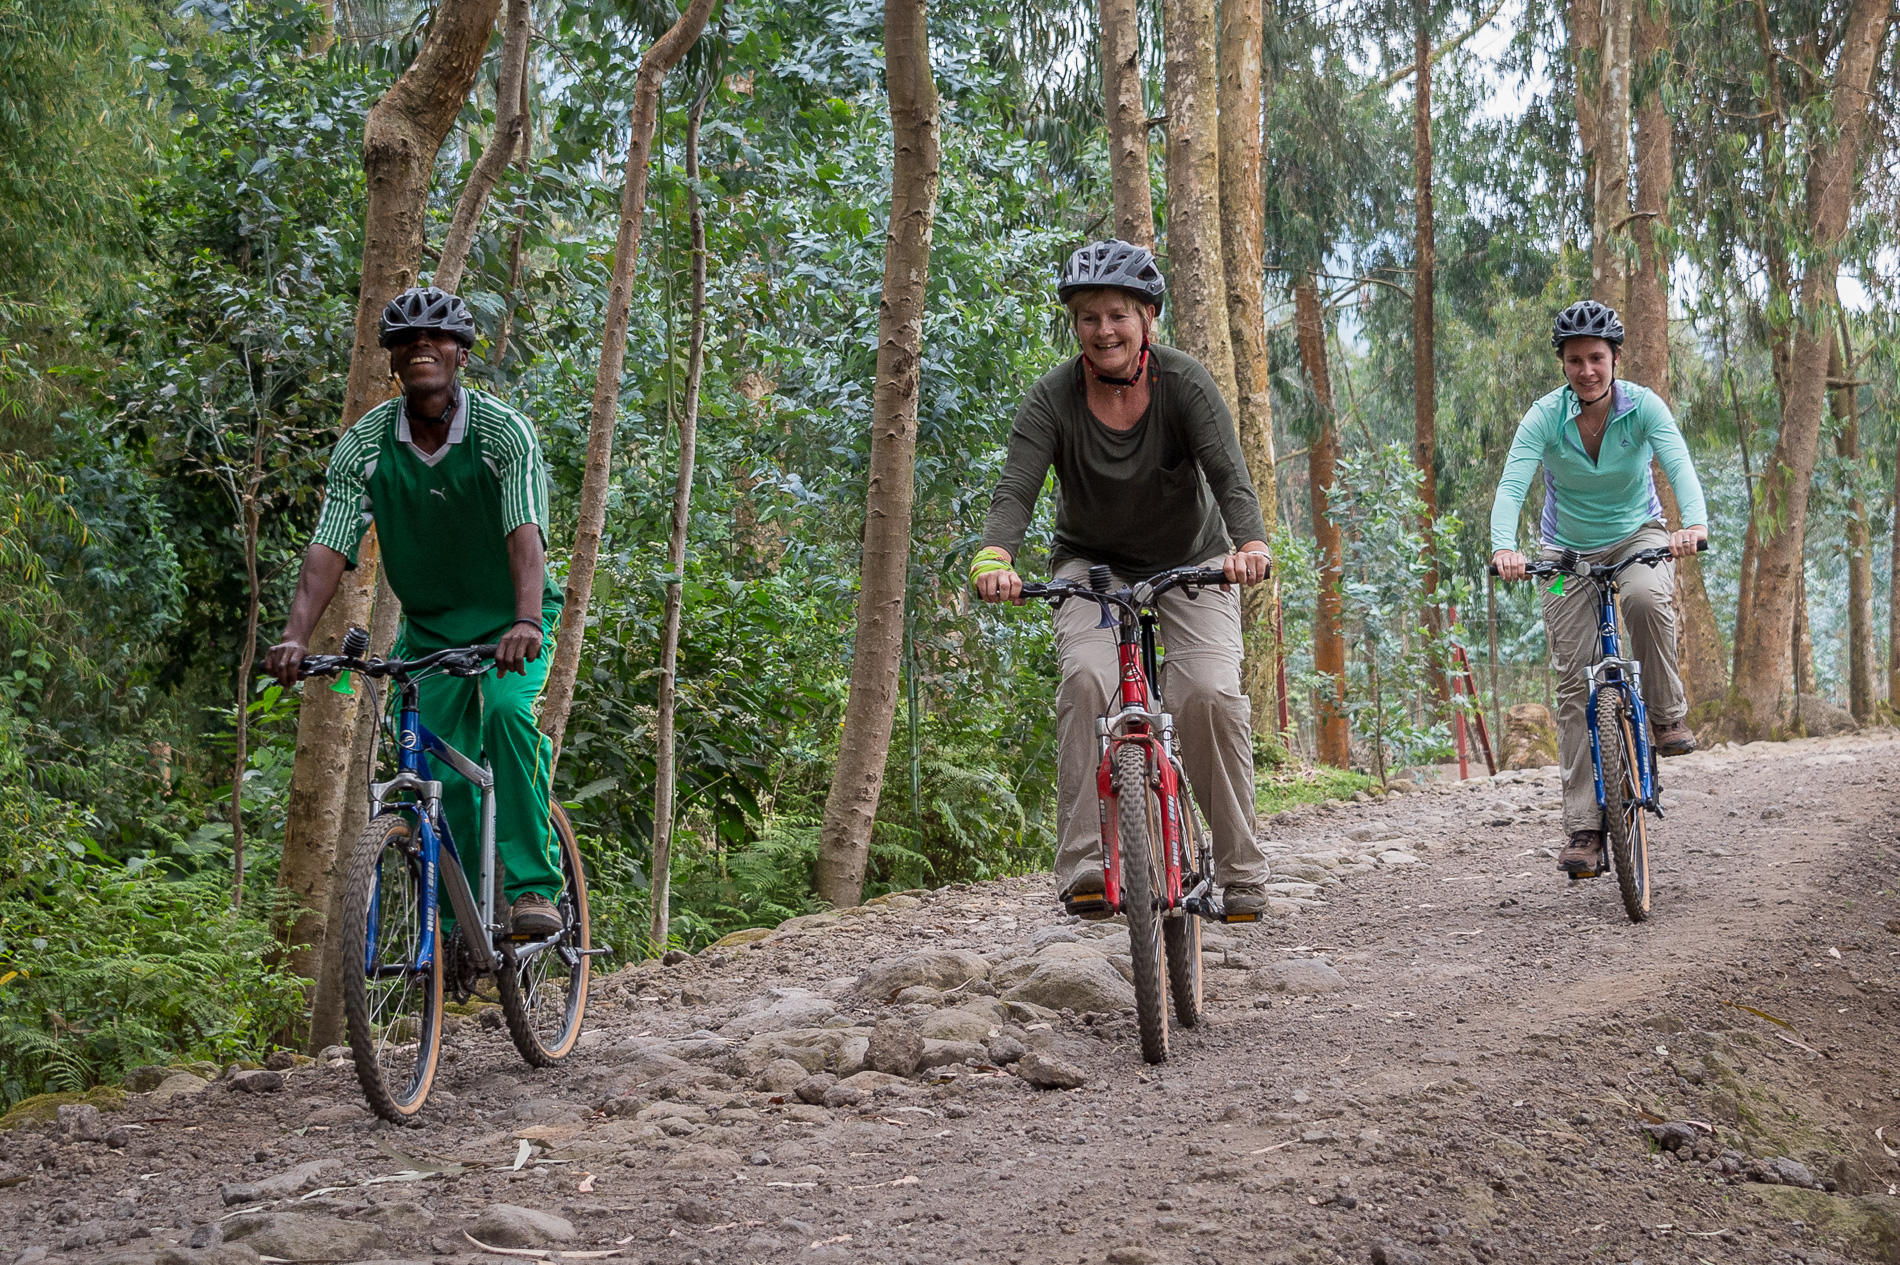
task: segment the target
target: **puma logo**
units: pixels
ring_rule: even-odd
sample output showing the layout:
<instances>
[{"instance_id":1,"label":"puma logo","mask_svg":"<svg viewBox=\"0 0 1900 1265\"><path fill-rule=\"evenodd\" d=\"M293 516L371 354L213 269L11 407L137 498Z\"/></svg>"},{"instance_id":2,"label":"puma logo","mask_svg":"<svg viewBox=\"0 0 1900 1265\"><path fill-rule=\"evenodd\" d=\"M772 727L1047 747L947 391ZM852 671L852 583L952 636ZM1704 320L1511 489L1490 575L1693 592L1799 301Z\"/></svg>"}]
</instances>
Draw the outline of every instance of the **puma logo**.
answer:
<instances>
[{"instance_id":1,"label":"puma logo","mask_svg":"<svg viewBox=\"0 0 1900 1265\"><path fill-rule=\"evenodd\" d=\"M429 488L431 494L440 497L446 501L448 499L445 490L438 488Z\"/></svg>"}]
</instances>

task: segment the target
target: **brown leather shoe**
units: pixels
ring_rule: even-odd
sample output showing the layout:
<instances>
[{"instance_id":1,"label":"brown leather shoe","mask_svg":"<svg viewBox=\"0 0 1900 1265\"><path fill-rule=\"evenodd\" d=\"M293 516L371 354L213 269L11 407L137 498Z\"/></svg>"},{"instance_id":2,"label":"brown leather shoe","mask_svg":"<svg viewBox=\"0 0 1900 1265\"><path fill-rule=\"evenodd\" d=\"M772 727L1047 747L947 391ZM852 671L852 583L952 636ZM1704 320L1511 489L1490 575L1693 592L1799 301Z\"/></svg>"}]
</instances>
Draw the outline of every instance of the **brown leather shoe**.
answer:
<instances>
[{"instance_id":1,"label":"brown leather shoe","mask_svg":"<svg viewBox=\"0 0 1900 1265\"><path fill-rule=\"evenodd\" d=\"M1574 879L1594 877L1600 872L1602 862L1603 832L1594 830L1573 831L1567 844L1558 857L1558 866Z\"/></svg>"},{"instance_id":2,"label":"brown leather shoe","mask_svg":"<svg viewBox=\"0 0 1900 1265\"><path fill-rule=\"evenodd\" d=\"M511 930L514 935L535 938L544 938L561 930L563 922L560 912L553 902L539 893L526 892L514 901L511 912Z\"/></svg>"},{"instance_id":3,"label":"brown leather shoe","mask_svg":"<svg viewBox=\"0 0 1900 1265\"><path fill-rule=\"evenodd\" d=\"M1679 719L1666 725L1658 726L1652 723L1652 739L1657 755L1661 757L1671 757L1687 754L1697 750L1696 738L1684 720Z\"/></svg>"}]
</instances>

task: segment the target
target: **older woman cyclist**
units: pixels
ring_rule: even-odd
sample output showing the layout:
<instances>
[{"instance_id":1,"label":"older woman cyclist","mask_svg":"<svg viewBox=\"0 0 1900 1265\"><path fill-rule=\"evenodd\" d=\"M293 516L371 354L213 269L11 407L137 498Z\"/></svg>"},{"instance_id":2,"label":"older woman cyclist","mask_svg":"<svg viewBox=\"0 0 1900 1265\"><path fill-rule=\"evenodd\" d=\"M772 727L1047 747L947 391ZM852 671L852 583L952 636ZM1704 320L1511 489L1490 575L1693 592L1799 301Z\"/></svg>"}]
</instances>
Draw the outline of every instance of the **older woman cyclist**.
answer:
<instances>
[{"instance_id":1,"label":"older woman cyclist","mask_svg":"<svg viewBox=\"0 0 1900 1265\"><path fill-rule=\"evenodd\" d=\"M1061 275L1057 292L1070 314L1081 352L1036 381L1020 405L971 576L977 595L990 602L1019 600L1022 582L1014 567L1039 494L1052 468L1057 480L1052 566L1057 579L1085 580L1090 564L1106 564L1123 580L1140 579L1179 565L1219 565L1237 585L1264 580L1269 564L1261 509L1242 457L1230 413L1205 367L1184 352L1152 342L1165 282L1149 250L1111 239L1074 251ZM1185 770L1211 831L1216 878L1231 913L1257 913L1265 907L1266 859L1256 836L1249 702L1240 687L1242 627L1238 594L1224 589L1164 594L1159 606L1166 658L1161 689L1177 722ZM1115 633L1097 627L1099 612L1093 603L1071 602L1054 613L1061 682L1058 691L1058 847L1054 875L1065 909L1086 914L1102 907L1101 843L1093 787L1098 754L1094 724L1119 684Z\"/></svg>"},{"instance_id":2,"label":"older woman cyclist","mask_svg":"<svg viewBox=\"0 0 1900 1265\"><path fill-rule=\"evenodd\" d=\"M1533 475L1542 466L1545 490L1540 533L1547 558L1568 547L1593 564L1616 562L1639 550L1667 545L1673 557L1689 556L1708 535L1705 500L1684 440L1667 406L1655 392L1614 376L1626 330L1616 312L1592 299L1567 307L1555 320L1551 339L1567 382L1532 405L1517 428L1494 499L1491 518L1493 561L1505 580L1523 579L1527 560L1515 549L1518 518ZM1582 585L1552 587L1542 601L1550 651L1559 668L1558 720L1565 842L1558 867L1578 878L1599 873L1602 836L1586 722L1587 670L1598 654L1595 599ZM1627 570L1620 581L1623 623L1642 670L1643 691L1659 756L1691 753L1697 744L1686 723L1687 702L1677 669L1673 563ZM1668 531L1651 472L1652 456L1660 463L1678 497L1683 528Z\"/></svg>"}]
</instances>

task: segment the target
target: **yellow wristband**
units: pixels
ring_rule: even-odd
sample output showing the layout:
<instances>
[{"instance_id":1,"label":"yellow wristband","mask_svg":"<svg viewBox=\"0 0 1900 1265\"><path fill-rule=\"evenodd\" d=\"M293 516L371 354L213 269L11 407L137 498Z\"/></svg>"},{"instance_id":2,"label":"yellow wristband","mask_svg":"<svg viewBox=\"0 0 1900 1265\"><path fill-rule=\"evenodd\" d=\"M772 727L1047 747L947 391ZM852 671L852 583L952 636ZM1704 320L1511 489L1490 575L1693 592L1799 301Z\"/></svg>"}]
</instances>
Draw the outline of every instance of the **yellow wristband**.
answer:
<instances>
[{"instance_id":1,"label":"yellow wristband","mask_svg":"<svg viewBox=\"0 0 1900 1265\"><path fill-rule=\"evenodd\" d=\"M981 576L1012 570L1013 564L1007 553L1000 548L992 546L979 550L970 563L968 577L973 586Z\"/></svg>"}]
</instances>

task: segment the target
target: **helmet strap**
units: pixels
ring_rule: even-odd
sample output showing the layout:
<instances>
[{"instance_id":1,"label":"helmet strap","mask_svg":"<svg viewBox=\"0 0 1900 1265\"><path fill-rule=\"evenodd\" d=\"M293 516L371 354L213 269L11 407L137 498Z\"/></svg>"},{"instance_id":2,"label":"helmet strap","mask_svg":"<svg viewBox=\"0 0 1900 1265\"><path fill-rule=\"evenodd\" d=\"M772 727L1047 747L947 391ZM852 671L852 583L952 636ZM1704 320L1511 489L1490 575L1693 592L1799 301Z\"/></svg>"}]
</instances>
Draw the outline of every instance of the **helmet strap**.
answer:
<instances>
[{"instance_id":1,"label":"helmet strap","mask_svg":"<svg viewBox=\"0 0 1900 1265\"><path fill-rule=\"evenodd\" d=\"M1612 377L1610 385L1606 388L1604 392L1594 399L1590 400L1583 400L1581 396L1578 397L1583 407L1591 407L1609 397L1613 393L1615 379Z\"/></svg>"},{"instance_id":2,"label":"helmet strap","mask_svg":"<svg viewBox=\"0 0 1900 1265\"><path fill-rule=\"evenodd\" d=\"M1121 388L1131 387L1139 383L1148 365L1150 345L1145 334L1136 366L1133 375L1125 379L1116 377L1104 373L1084 352L1082 358L1091 375L1104 384Z\"/></svg>"}]
</instances>

